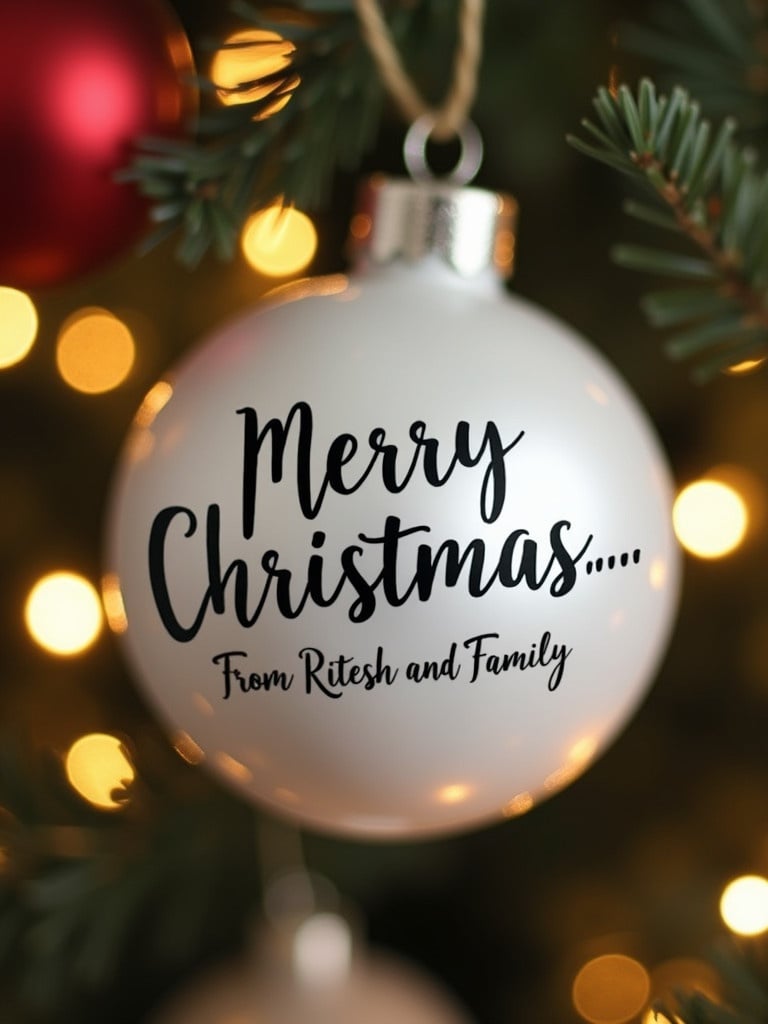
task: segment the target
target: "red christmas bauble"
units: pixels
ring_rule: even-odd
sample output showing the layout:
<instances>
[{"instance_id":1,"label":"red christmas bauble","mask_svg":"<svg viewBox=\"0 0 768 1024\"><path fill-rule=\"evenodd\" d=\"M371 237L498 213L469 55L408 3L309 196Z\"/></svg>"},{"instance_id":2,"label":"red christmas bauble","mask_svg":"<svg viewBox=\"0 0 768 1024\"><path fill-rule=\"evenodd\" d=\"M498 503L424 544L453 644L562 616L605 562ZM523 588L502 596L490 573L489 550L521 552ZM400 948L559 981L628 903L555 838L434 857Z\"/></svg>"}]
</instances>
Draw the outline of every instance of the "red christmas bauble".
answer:
<instances>
[{"instance_id":1,"label":"red christmas bauble","mask_svg":"<svg viewBox=\"0 0 768 1024\"><path fill-rule=\"evenodd\" d=\"M102 264L136 239L146 223L147 205L133 185L115 182L114 173L129 162L133 141L144 135L178 136L195 106L194 90L185 80L193 68L190 50L181 26L163 0L0 0L0 136L4 153L0 166L0 284L31 288L60 283Z\"/></svg>"}]
</instances>

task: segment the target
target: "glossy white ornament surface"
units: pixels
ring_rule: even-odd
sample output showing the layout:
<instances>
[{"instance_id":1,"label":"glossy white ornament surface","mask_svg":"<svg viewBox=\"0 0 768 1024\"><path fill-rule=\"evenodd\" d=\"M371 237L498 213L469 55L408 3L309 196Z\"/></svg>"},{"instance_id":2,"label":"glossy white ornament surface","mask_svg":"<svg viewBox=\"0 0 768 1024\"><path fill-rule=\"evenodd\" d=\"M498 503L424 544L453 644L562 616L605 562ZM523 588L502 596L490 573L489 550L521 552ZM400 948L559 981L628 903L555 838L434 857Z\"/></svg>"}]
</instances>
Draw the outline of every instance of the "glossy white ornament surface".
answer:
<instances>
[{"instance_id":1,"label":"glossy white ornament surface","mask_svg":"<svg viewBox=\"0 0 768 1024\"><path fill-rule=\"evenodd\" d=\"M561 322L504 291L492 275L466 280L434 259L411 266L397 263L352 277L306 281L211 336L177 367L139 412L118 469L108 531L108 580L125 607L114 617L135 673L172 732L192 737L217 775L257 801L312 828L372 838L442 834L519 813L576 778L622 727L646 692L665 648L677 600L679 557L671 526L671 487L664 458L643 411L607 362ZM310 563L317 580L299 615L291 617L305 592ZM283 452L267 422L287 426ZM454 555L456 572L448 587L444 562ZM290 615L278 606L281 587L289 591ZM432 662L439 678L412 678ZM154 590L148 552L153 534Z\"/></svg>"}]
</instances>

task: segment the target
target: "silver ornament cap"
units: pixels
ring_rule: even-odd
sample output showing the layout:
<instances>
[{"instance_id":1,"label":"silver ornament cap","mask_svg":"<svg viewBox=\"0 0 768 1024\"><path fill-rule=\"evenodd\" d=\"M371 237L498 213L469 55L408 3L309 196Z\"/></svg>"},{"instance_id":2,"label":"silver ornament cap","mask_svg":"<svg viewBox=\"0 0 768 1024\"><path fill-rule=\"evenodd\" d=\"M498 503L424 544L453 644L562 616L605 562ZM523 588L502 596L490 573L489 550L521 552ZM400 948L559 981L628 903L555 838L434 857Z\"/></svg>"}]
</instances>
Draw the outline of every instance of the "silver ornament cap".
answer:
<instances>
[{"instance_id":1,"label":"silver ornament cap","mask_svg":"<svg viewBox=\"0 0 768 1024\"><path fill-rule=\"evenodd\" d=\"M361 190L356 211L350 226L351 250L362 263L385 264L400 260L413 263L432 255L437 256L463 277L474 277L490 269L506 278L513 273L518 205L511 196L434 179L416 181L375 176L367 181Z\"/></svg>"},{"instance_id":2,"label":"silver ornament cap","mask_svg":"<svg viewBox=\"0 0 768 1024\"><path fill-rule=\"evenodd\" d=\"M513 273L518 205L512 196L467 186L481 166L483 150L480 134L472 122L467 120L458 134L460 157L454 169L446 178L435 177L428 166L427 143L435 126L434 115L427 114L413 122L405 136L403 157L411 179L393 179L380 175L370 178L360 191L357 209L350 226L351 249L362 264L385 264L399 260L414 263L430 256L437 256L463 277L475 277L490 270L505 278Z\"/></svg>"}]
</instances>

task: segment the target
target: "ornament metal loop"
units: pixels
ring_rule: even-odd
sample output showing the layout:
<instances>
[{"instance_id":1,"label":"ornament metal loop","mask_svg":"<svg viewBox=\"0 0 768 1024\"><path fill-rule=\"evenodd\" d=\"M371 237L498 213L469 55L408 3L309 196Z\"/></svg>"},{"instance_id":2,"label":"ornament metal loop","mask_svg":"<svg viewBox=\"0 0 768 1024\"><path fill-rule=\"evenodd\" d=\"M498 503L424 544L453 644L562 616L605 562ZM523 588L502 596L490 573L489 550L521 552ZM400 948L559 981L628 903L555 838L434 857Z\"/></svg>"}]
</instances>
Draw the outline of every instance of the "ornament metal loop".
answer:
<instances>
[{"instance_id":1,"label":"ornament metal loop","mask_svg":"<svg viewBox=\"0 0 768 1024\"><path fill-rule=\"evenodd\" d=\"M425 114L415 120L409 128L405 136L403 152L406 167L413 181L433 180L435 176L429 166L426 153L427 143L436 125L436 118L431 114ZM467 120L458 134L461 149L458 161L452 172L445 176L445 180L455 185L465 185L472 181L479 169L483 158L483 144L479 131L472 121Z\"/></svg>"}]
</instances>

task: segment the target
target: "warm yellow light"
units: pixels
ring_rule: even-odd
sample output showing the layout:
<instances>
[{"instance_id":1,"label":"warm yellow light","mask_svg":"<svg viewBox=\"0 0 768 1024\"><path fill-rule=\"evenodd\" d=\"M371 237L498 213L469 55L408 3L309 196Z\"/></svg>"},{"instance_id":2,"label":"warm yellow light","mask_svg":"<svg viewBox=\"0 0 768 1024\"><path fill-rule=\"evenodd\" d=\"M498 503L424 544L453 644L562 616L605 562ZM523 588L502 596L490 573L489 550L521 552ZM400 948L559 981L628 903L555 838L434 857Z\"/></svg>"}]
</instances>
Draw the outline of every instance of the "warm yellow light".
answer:
<instances>
[{"instance_id":1,"label":"warm yellow light","mask_svg":"<svg viewBox=\"0 0 768 1024\"><path fill-rule=\"evenodd\" d=\"M202 762L205 758L205 754L203 750L192 738L189 734L183 731L179 731L173 738L173 746L177 753L190 765L196 765Z\"/></svg>"},{"instance_id":2,"label":"warm yellow light","mask_svg":"<svg viewBox=\"0 0 768 1024\"><path fill-rule=\"evenodd\" d=\"M159 413L169 402L173 394L173 386L168 382L160 379L147 393L134 417L134 425L141 428L149 428Z\"/></svg>"},{"instance_id":3,"label":"warm yellow light","mask_svg":"<svg viewBox=\"0 0 768 1024\"><path fill-rule=\"evenodd\" d=\"M102 578L102 599L107 620L110 627L115 634L122 634L127 630L128 624L118 575L113 573L107 573Z\"/></svg>"},{"instance_id":4,"label":"warm yellow light","mask_svg":"<svg viewBox=\"0 0 768 1024\"><path fill-rule=\"evenodd\" d=\"M750 359L744 360L727 368L726 373L733 375L739 375L748 374L753 372L762 366L765 361L765 357L755 359Z\"/></svg>"},{"instance_id":5,"label":"warm yellow light","mask_svg":"<svg viewBox=\"0 0 768 1024\"><path fill-rule=\"evenodd\" d=\"M660 1012L656 1012L652 1009L649 1009L644 1016L642 1020L642 1024L674 1024L680 1018L671 1019Z\"/></svg>"},{"instance_id":6,"label":"warm yellow light","mask_svg":"<svg viewBox=\"0 0 768 1024\"><path fill-rule=\"evenodd\" d=\"M639 1014L647 1003L650 991L650 981L647 971L638 961L623 955L611 954L598 957L585 964L575 978L572 991L574 1005L581 1016L592 1024L623 1024Z\"/></svg>"},{"instance_id":7,"label":"warm yellow light","mask_svg":"<svg viewBox=\"0 0 768 1024\"><path fill-rule=\"evenodd\" d=\"M60 331L57 343L56 358L58 369L65 382L75 389L88 394L103 393L116 387L126 379L132 367L135 356L135 346L133 337L129 329L122 321L106 310L95 307L88 307L78 311L66 320Z\"/></svg>"},{"instance_id":8,"label":"warm yellow light","mask_svg":"<svg viewBox=\"0 0 768 1024\"><path fill-rule=\"evenodd\" d=\"M436 796L438 802L449 805L461 803L467 800L472 791L471 787L465 784L458 783L445 786L438 790Z\"/></svg>"},{"instance_id":9,"label":"warm yellow light","mask_svg":"<svg viewBox=\"0 0 768 1024\"><path fill-rule=\"evenodd\" d=\"M311 220L304 214L297 210L274 205L252 215L245 223L241 238L242 251L249 264L257 271L268 276L280 277L300 272L311 262L317 248L317 235Z\"/></svg>"},{"instance_id":10,"label":"warm yellow light","mask_svg":"<svg viewBox=\"0 0 768 1024\"><path fill-rule=\"evenodd\" d=\"M519 816L526 813L534 807L534 800L530 793L526 792L522 792L514 797L503 807L502 812L504 816L509 818Z\"/></svg>"},{"instance_id":11,"label":"warm yellow light","mask_svg":"<svg viewBox=\"0 0 768 1024\"><path fill-rule=\"evenodd\" d=\"M21 361L29 352L36 338L38 327L38 316L32 300L25 293L9 287L0 287L0 369L7 368Z\"/></svg>"},{"instance_id":12,"label":"warm yellow light","mask_svg":"<svg viewBox=\"0 0 768 1024\"><path fill-rule=\"evenodd\" d=\"M214 762L221 771L237 782L244 783L250 782L253 778L253 773L246 765L224 752L217 752L214 756Z\"/></svg>"},{"instance_id":13,"label":"warm yellow light","mask_svg":"<svg viewBox=\"0 0 768 1024\"><path fill-rule=\"evenodd\" d=\"M294 44L272 31L249 29L236 32L226 39L224 48L218 50L213 59L210 72L211 80L218 86L217 95L225 105L236 105L257 101L277 92L275 103L270 105L269 114L274 113L289 101L291 92L299 83L298 76L277 81L263 82L266 78L277 75L289 67L295 50Z\"/></svg>"},{"instance_id":14,"label":"warm yellow light","mask_svg":"<svg viewBox=\"0 0 768 1024\"><path fill-rule=\"evenodd\" d=\"M65 656L77 654L90 647L99 634L102 624L102 609L97 592L90 582L75 573L62 571L46 575L34 585L27 599L24 612L25 623L33 639L42 647L52 653Z\"/></svg>"},{"instance_id":15,"label":"warm yellow light","mask_svg":"<svg viewBox=\"0 0 768 1024\"><path fill-rule=\"evenodd\" d=\"M701 558L719 558L732 552L742 541L746 532L748 521L747 507L742 497L734 487L716 479L702 479L689 485L682 490L675 501L673 511L673 526L679 541L687 550Z\"/></svg>"},{"instance_id":16,"label":"warm yellow light","mask_svg":"<svg viewBox=\"0 0 768 1024\"><path fill-rule=\"evenodd\" d=\"M759 876L749 875L734 879L725 887L720 902L720 911L723 921L730 930L739 935L748 936L758 935L768 930L768 879Z\"/></svg>"},{"instance_id":17,"label":"warm yellow light","mask_svg":"<svg viewBox=\"0 0 768 1024\"><path fill-rule=\"evenodd\" d=\"M74 789L86 800L95 806L107 810L115 810L124 805L121 801L114 799L113 792L124 788L135 778L135 771L120 740L116 737L108 734L95 733L81 737L70 747L65 760L67 778Z\"/></svg>"}]
</instances>

